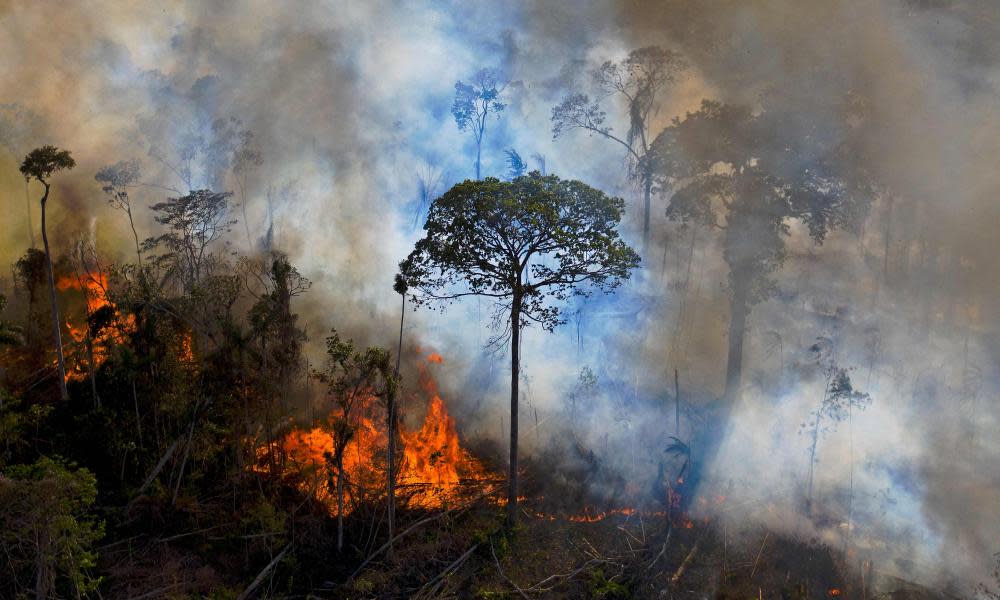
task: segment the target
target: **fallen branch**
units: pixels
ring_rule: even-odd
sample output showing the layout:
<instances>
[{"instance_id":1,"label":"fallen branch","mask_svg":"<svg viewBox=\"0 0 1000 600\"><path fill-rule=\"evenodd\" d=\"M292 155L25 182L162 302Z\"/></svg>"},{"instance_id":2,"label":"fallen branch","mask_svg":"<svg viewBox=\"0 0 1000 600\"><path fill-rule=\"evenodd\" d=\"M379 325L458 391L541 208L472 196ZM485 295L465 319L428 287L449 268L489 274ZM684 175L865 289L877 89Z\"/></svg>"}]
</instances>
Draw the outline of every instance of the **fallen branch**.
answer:
<instances>
[{"instance_id":1,"label":"fallen branch","mask_svg":"<svg viewBox=\"0 0 1000 600\"><path fill-rule=\"evenodd\" d=\"M136 493L136 496L142 495L155 479L163 468L176 449L181 439L179 438L173 442L163 455L160 460Z\"/></svg>"},{"instance_id":2,"label":"fallen branch","mask_svg":"<svg viewBox=\"0 0 1000 600\"><path fill-rule=\"evenodd\" d=\"M354 580L357 576L373 559L392 546L392 544L424 524L437 520L455 511L456 507L418 521L391 539L376 550L364 560L360 566L352 573L345 583L348 584ZM461 514L473 506L481 499L494 491L492 488L485 491L471 501L456 514Z\"/></svg>"},{"instance_id":3,"label":"fallen branch","mask_svg":"<svg viewBox=\"0 0 1000 600\"><path fill-rule=\"evenodd\" d=\"M664 555L666 551L671 538L672 530L672 525L668 527L667 534L660 551L657 555L649 564L646 568L647 571L654 566L657 561Z\"/></svg>"},{"instance_id":4,"label":"fallen branch","mask_svg":"<svg viewBox=\"0 0 1000 600\"><path fill-rule=\"evenodd\" d=\"M446 577L451 573L458 570L461 566L472 554L479 547L480 543L477 543L472 546L455 561L450 564L439 574L420 588L413 598L420 598L426 589L427 591L427 597L429 598L436 594Z\"/></svg>"},{"instance_id":5,"label":"fallen branch","mask_svg":"<svg viewBox=\"0 0 1000 600\"><path fill-rule=\"evenodd\" d=\"M595 558L587 561L575 570L565 574L558 574L552 575L527 588L523 588L527 592L535 592L533 591L543 592L550 591L554 585L547 588L541 587L545 584L563 579L569 580L582 572L586 571L596 566L604 564L614 564L611 559Z\"/></svg>"},{"instance_id":6,"label":"fallen branch","mask_svg":"<svg viewBox=\"0 0 1000 600\"><path fill-rule=\"evenodd\" d=\"M261 570L251 584L238 596L237 600L246 600L253 592L264 580L270 571L275 568L280 561L291 548L293 544L288 544L262 571Z\"/></svg>"},{"instance_id":7,"label":"fallen branch","mask_svg":"<svg viewBox=\"0 0 1000 600\"><path fill-rule=\"evenodd\" d=\"M195 403L194 412L190 426L187 440L180 468L180 472L172 495L171 505L175 505L183 477L186 465L189 455L195 426L197 418L198 403Z\"/></svg>"},{"instance_id":8,"label":"fallen branch","mask_svg":"<svg viewBox=\"0 0 1000 600\"><path fill-rule=\"evenodd\" d=\"M531 600L529 596L511 579L504 573L495 552L491 537L490 544L491 554L494 560L498 572L502 578L516 590L519 594L521 596L527 600Z\"/></svg>"},{"instance_id":9,"label":"fallen branch","mask_svg":"<svg viewBox=\"0 0 1000 600\"><path fill-rule=\"evenodd\" d=\"M759 550L756 556L751 574L750 575L750 579L751 581L757 569L758 563L760 558L765 544L769 536L769 531L765 535Z\"/></svg>"},{"instance_id":10,"label":"fallen branch","mask_svg":"<svg viewBox=\"0 0 1000 600\"><path fill-rule=\"evenodd\" d=\"M700 538L694 545L674 574L671 578L670 583L673 585L677 585L699 549L700 543Z\"/></svg>"}]
</instances>

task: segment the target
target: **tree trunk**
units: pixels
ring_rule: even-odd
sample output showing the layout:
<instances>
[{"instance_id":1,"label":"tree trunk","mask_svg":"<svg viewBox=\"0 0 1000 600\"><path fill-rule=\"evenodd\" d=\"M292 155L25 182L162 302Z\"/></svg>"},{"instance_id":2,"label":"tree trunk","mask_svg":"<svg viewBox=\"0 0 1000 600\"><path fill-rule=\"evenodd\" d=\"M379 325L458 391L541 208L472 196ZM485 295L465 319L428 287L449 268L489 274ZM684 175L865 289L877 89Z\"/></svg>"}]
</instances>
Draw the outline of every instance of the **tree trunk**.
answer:
<instances>
[{"instance_id":1,"label":"tree trunk","mask_svg":"<svg viewBox=\"0 0 1000 600\"><path fill-rule=\"evenodd\" d=\"M518 399L520 336L520 322L521 298L519 293L515 292L512 303L511 316L511 404L510 427L510 452L507 511L507 523L508 527L515 527L517 520L517 449L518 435Z\"/></svg>"},{"instance_id":2,"label":"tree trunk","mask_svg":"<svg viewBox=\"0 0 1000 600\"><path fill-rule=\"evenodd\" d=\"M337 454L337 468L338 472L337 481L337 504L338 508L337 517L338 526L337 541L337 549L338 553L342 552L344 535L343 537L344 522L343 513L344 509L343 494L343 482L344 478L343 457L344 450L342 448Z\"/></svg>"},{"instance_id":3,"label":"tree trunk","mask_svg":"<svg viewBox=\"0 0 1000 600\"><path fill-rule=\"evenodd\" d=\"M678 369L674 368L674 375L675 399L675 436L679 437L680 433L680 404L679 381L679 374Z\"/></svg>"},{"instance_id":4,"label":"tree trunk","mask_svg":"<svg viewBox=\"0 0 1000 600\"><path fill-rule=\"evenodd\" d=\"M96 380L96 366L94 356L93 339L90 333L88 323L88 330L86 338L86 346L88 354L88 364L89 378L91 386L92 396L96 407L98 408L102 405L97 391Z\"/></svg>"},{"instance_id":5,"label":"tree trunk","mask_svg":"<svg viewBox=\"0 0 1000 600\"><path fill-rule=\"evenodd\" d=\"M810 450L810 459L807 489L806 504L807 515L811 514L813 492L814 480L815 457L818 444L818 437L821 418L821 412L818 411L816 417L812 434L812 442Z\"/></svg>"},{"instance_id":6,"label":"tree trunk","mask_svg":"<svg viewBox=\"0 0 1000 600\"><path fill-rule=\"evenodd\" d=\"M29 193L29 182L27 178L25 178L25 196L27 211L30 248L34 249L36 245L36 240L34 235L33 222L31 211L31 203Z\"/></svg>"},{"instance_id":7,"label":"tree trunk","mask_svg":"<svg viewBox=\"0 0 1000 600\"><path fill-rule=\"evenodd\" d=\"M823 398L817 411L812 434L812 441L810 451L806 504L807 515L811 515L814 480L814 476L815 458L818 444L819 430L822 414L830 388L830 384L833 376L829 376L825 385Z\"/></svg>"},{"instance_id":8,"label":"tree trunk","mask_svg":"<svg viewBox=\"0 0 1000 600\"><path fill-rule=\"evenodd\" d=\"M69 399L68 391L66 385L66 373L61 336L60 319L56 296L54 275L46 228L46 205L49 192L49 185L45 182L45 192L40 202L41 206L41 227L43 243L45 253L49 286L53 327L56 345L59 381L61 398L65 401Z\"/></svg>"},{"instance_id":9,"label":"tree trunk","mask_svg":"<svg viewBox=\"0 0 1000 600\"><path fill-rule=\"evenodd\" d=\"M395 481L396 476L395 469L396 441L396 393L391 393L388 398L387 416L388 422L387 431L388 435L387 452L387 503L389 547L388 551L391 556L392 548L391 541L394 536ZM405 293L401 295L402 301L398 347L395 367L393 376L398 381L400 366L406 298Z\"/></svg>"},{"instance_id":10,"label":"tree trunk","mask_svg":"<svg viewBox=\"0 0 1000 600\"><path fill-rule=\"evenodd\" d=\"M127 205L127 214L129 221L131 230L134 238L136 249L138 264L141 272L143 268L140 243L135 227L130 205Z\"/></svg>"},{"instance_id":11,"label":"tree trunk","mask_svg":"<svg viewBox=\"0 0 1000 600\"><path fill-rule=\"evenodd\" d=\"M734 287L731 305L731 314L728 332L728 351L726 377L726 385L723 399L730 403L736 403L740 398L740 393L742 373L742 363L743 345L749 308L747 299L748 291L745 284L741 284Z\"/></svg>"},{"instance_id":12,"label":"tree trunk","mask_svg":"<svg viewBox=\"0 0 1000 600\"><path fill-rule=\"evenodd\" d=\"M481 139L477 141L477 147L476 170L476 180L481 180Z\"/></svg>"},{"instance_id":13,"label":"tree trunk","mask_svg":"<svg viewBox=\"0 0 1000 600\"><path fill-rule=\"evenodd\" d=\"M652 177L651 173L643 172L644 201L643 224L643 257L650 260L648 251L651 223L651 197Z\"/></svg>"}]
</instances>

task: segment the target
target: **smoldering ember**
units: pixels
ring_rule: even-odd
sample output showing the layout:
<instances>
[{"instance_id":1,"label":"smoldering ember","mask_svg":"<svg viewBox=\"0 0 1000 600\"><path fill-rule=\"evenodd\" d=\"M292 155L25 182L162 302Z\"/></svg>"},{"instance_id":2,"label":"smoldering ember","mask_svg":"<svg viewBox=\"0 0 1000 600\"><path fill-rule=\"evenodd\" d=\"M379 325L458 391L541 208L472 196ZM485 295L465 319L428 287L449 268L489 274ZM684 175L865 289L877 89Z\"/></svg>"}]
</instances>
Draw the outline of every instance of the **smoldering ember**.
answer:
<instances>
[{"instance_id":1,"label":"smoldering ember","mask_svg":"<svg viewBox=\"0 0 1000 600\"><path fill-rule=\"evenodd\" d=\"M0 482L0 598L188 599L203 598L1000 599L1000 168L1000 4L975 0L636 0L473 2L194 0L66 2L10 0L0 8Z\"/></svg>"}]
</instances>

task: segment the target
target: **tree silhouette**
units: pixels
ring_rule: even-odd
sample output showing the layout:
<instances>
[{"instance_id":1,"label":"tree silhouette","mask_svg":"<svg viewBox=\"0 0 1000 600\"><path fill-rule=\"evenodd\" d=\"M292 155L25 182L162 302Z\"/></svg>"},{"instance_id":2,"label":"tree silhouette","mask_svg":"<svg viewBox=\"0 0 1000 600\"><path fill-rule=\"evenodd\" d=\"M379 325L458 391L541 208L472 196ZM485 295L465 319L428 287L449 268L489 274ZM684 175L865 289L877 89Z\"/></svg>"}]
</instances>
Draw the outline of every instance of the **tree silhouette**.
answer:
<instances>
[{"instance_id":1,"label":"tree silhouette","mask_svg":"<svg viewBox=\"0 0 1000 600\"><path fill-rule=\"evenodd\" d=\"M501 73L495 69L480 69L471 79L469 85L460 81L455 82L455 97L451 112L460 131L470 131L475 139L477 151L476 162L476 179L481 179L481 150L489 115L494 114L498 119L506 107L501 97L506 85Z\"/></svg>"},{"instance_id":2,"label":"tree silhouette","mask_svg":"<svg viewBox=\"0 0 1000 600\"><path fill-rule=\"evenodd\" d=\"M336 412L332 418L333 450L326 458L337 470L336 484L338 529L337 544L338 553L343 549L343 523L346 474L344 467L344 453L356 430L362 412L370 407L365 400L377 395L395 396L396 380L392 373L390 352L378 347L370 347L363 351L357 351L352 340L345 340L334 330L327 339L328 366L326 372L316 373L320 380L327 384L329 393L336 406Z\"/></svg>"},{"instance_id":3,"label":"tree silhouette","mask_svg":"<svg viewBox=\"0 0 1000 600\"><path fill-rule=\"evenodd\" d=\"M528 167L520 155L515 149L512 148L504 151L507 156L508 171L507 176L508 179L513 179L525 175Z\"/></svg>"},{"instance_id":4,"label":"tree silhouette","mask_svg":"<svg viewBox=\"0 0 1000 600\"><path fill-rule=\"evenodd\" d=\"M521 328L534 322L549 332L564 322L560 304L572 295L589 295L594 288L608 292L620 285L639 264L639 256L620 239L618 230L624 203L582 183L533 173L505 183L495 178L459 183L433 202L425 228L426 234L399 268L415 303L448 302L467 296L483 296L496 300L493 323L498 332L490 344L499 345L510 339L511 363L510 457L507 514L510 525L517 521L517 491L518 394Z\"/></svg>"},{"instance_id":5,"label":"tree silhouette","mask_svg":"<svg viewBox=\"0 0 1000 600\"><path fill-rule=\"evenodd\" d=\"M114 208L126 213L133 234L138 264L141 270L143 265L142 260L142 253L139 238L135 226L129 189L139 185L140 169L139 161L134 159L127 161L122 161L102 168L95 175L95 180L102 184L102 189L108 196L108 202Z\"/></svg>"},{"instance_id":6,"label":"tree silhouette","mask_svg":"<svg viewBox=\"0 0 1000 600\"><path fill-rule=\"evenodd\" d=\"M644 253L648 243L650 228L653 175L652 167L646 159L652 140L650 132L650 118L657 110L659 93L687 67L678 53L655 46L634 49L622 63L607 61L593 73L593 78L603 94L601 98L593 101L586 94L579 92L572 93L552 109L553 136L554 140L572 129L582 129L601 136L622 146L626 151L628 159L628 175L638 181L643 191L643 235ZM613 96L624 98L629 119L629 126L624 138L612 133L613 128L605 124L607 113L601 107L601 100Z\"/></svg>"},{"instance_id":7,"label":"tree silhouette","mask_svg":"<svg viewBox=\"0 0 1000 600\"><path fill-rule=\"evenodd\" d=\"M785 238L789 237L792 220L804 223L814 243L821 244L832 227L855 228L870 202L870 191L864 178L841 171L843 145L826 148L805 148L794 140L772 138L778 124L766 113L755 115L747 107L731 106L705 100L698 111L676 120L655 139L647 161L663 189L672 192L666 212L668 219L701 225L722 235L723 257L729 268L728 285L731 298L725 396L728 401L737 400L742 378L743 341L748 317L753 306L769 297L777 287L771 276L783 265L786 255ZM802 155L813 157L811 162L802 161Z\"/></svg>"},{"instance_id":8,"label":"tree silhouette","mask_svg":"<svg viewBox=\"0 0 1000 600\"><path fill-rule=\"evenodd\" d=\"M232 228L237 220L228 218L228 199L233 195L229 192L214 192L210 190L196 190L186 195L155 204L151 208L157 215L154 220L167 227L167 232L155 237L147 238L143 243L143 250L151 251L157 248L164 248L167 252L155 258L157 263L166 264L172 274L180 278L186 291L191 292L201 281L208 263L212 258L208 248Z\"/></svg>"},{"instance_id":9,"label":"tree silhouette","mask_svg":"<svg viewBox=\"0 0 1000 600\"><path fill-rule=\"evenodd\" d=\"M822 434L833 431L837 423L844 421L850 416L852 409L864 409L873 402L871 396L854 388L847 369L840 367L831 359L826 369L826 382L824 388L824 394L819 407L810 414L813 419L809 432L811 437L810 454L806 500L807 511L811 510L813 497L814 475L818 442ZM808 426L804 423L801 429L805 430ZM824 420L831 424L824 427Z\"/></svg>"},{"instance_id":10,"label":"tree silhouette","mask_svg":"<svg viewBox=\"0 0 1000 600\"><path fill-rule=\"evenodd\" d=\"M20 167L20 171L27 180L34 179L43 185L44 192L40 200L41 210L41 228L48 275L53 326L56 345L60 390L62 400L68 400L69 396L66 386L66 373L61 336L61 322L56 298L54 277L51 256L46 227L46 207L50 192L49 178L56 171L73 168L76 164L69 151L63 150L47 145L32 151L25 157Z\"/></svg>"}]
</instances>

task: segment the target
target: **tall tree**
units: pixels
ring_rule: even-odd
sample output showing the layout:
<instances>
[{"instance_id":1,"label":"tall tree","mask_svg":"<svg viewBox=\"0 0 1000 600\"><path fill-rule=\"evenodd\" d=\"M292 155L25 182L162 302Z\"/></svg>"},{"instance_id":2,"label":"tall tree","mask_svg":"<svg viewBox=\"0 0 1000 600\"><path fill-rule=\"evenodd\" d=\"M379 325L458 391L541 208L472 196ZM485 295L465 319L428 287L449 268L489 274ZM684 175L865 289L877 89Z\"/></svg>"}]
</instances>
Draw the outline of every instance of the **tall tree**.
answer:
<instances>
[{"instance_id":1,"label":"tall tree","mask_svg":"<svg viewBox=\"0 0 1000 600\"><path fill-rule=\"evenodd\" d=\"M237 220L229 218L228 199L233 195L229 192L214 192L210 190L196 190L186 195L155 204L150 208L158 215L153 218L159 223L167 227L166 233L146 239L143 243L143 249L148 251L162 247L167 252L157 258L156 262L165 263L173 274L181 279L185 291L190 292L200 283L213 256L209 250L211 245L229 231Z\"/></svg>"},{"instance_id":2,"label":"tall tree","mask_svg":"<svg viewBox=\"0 0 1000 600\"><path fill-rule=\"evenodd\" d=\"M20 171L27 180L34 179L43 185L44 192L40 200L41 210L41 227L49 284L53 329L56 344L60 391L63 400L68 400L69 396L66 386L66 373L61 336L61 322L57 303L52 262L46 227L46 207L50 192L49 178L56 171L73 168L76 164L69 151L63 150L47 145L32 151L25 157L20 167Z\"/></svg>"},{"instance_id":3,"label":"tall tree","mask_svg":"<svg viewBox=\"0 0 1000 600\"><path fill-rule=\"evenodd\" d=\"M344 455L349 443L354 436L362 412L370 407L366 401L376 395L395 395L395 378L392 374L390 352L378 347L370 347L363 351L357 351L352 340L343 340L335 330L327 339L328 366L326 371L316 375L328 385L328 391L337 407L333 417L333 450L327 458L336 469L336 489L338 512L338 529L337 548L340 552L343 547L343 524L345 487L347 483L344 465Z\"/></svg>"},{"instance_id":4,"label":"tall tree","mask_svg":"<svg viewBox=\"0 0 1000 600\"><path fill-rule=\"evenodd\" d=\"M95 180L102 184L102 189L108 196L108 202L113 208L120 210L126 214L133 234L138 264L141 271L143 265L142 260L142 254L139 237L136 231L129 192L130 189L139 185L140 167L138 160L133 159L128 161L122 161L102 168L95 175Z\"/></svg>"},{"instance_id":5,"label":"tall tree","mask_svg":"<svg viewBox=\"0 0 1000 600\"><path fill-rule=\"evenodd\" d=\"M743 342L751 307L769 297L777 287L771 276L782 266L786 257L785 239L790 236L792 221L804 223L813 242L821 244L832 227L856 229L870 201L870 188L864 175L844 169L846 144L815 147L807 140L776 139L779 121L767 113L755 114L748 108L704 100L699 110L675 121L654 140L648 162L663 188L672 192L666 212L669 219L699 225L722 234L723 258L727 264L731 314L728 330L728 348L724 397L730 402L738 399L742 378Z\"/></svg>"},{"instance_id":6,"label":"tall tree","mask_svg":"<svg viewBox=\"0 0 1000 600\"><path fill-rule=\"evenodd\" d=\"M455 84L455 96L452 112L459 130L471 132L475 140L477 153L475 163L477 180L481 178L481 150L489 115L493 113L498 119L506 107L501 96L507 84L499 70L484 68L475 73L468 84L458 80Z\"/></svg>"},{"instance_id":7,"label":"tall tree","mask_svg":"<svg viewBox=\"0 0 1000 600\"><path fill-rule=\"evenodd\" d=\"M639 256L621 240L618 229L625 203L578 181L564 180L534 172L506 183L495 178L459 183L433 202L425 227L426 234L399 267L415 304L452 301L467 296L482 296L495 299L494 326L499 330L491 344L511 343L510 454L507 514L509 524L514 525L517 516L518 420L520 337L522 327L534 323L548 331L565 322L560 305L572 295L589 295L595 289L609 292L621 284L639 264Z\"/></svg>"},{"instance_id":8,"label":"tall tree","mask_svg":"<svg viewBox=\"0 0 1000 600\"><path fill-rule=\"evenodd\" d=\"M397 426L397 418L396 393L387 396L387 501L389 549L391 553L391 541L394 537L395 503ZM399 335L395 365L393 373L394 378L398 383L400 376L400 363L401 359L406 301L406 295L408 288L406 278L401 274L396 274L394 281L393 289L401 296L401 307Z\"/></svg>"},{"instance_id":9,"label":"tall tree","mask_svg":"<svg viewBox=\"0 0 1000 600\"><path fill-rule=\"evenodd\" d=\"M591 74L603 97L592 102L589 96L581 92L572 93L552 110L553 139L573 129L581 129L601 136L620 145L626 150L629 176L639 182L643 192L643 236L644 254L647 249L650 231L653 178L652 166L645 160L651 144L650 121L658 108L660 92L685 69L686 65L678 53L654 45L633 50L621 63L606 61ZM628 119L628 132L622 137L612 132L612 127L605 124L607 113L601 106L601 99L616 97L624 101Z\"/></svg>"}]
</instances>

